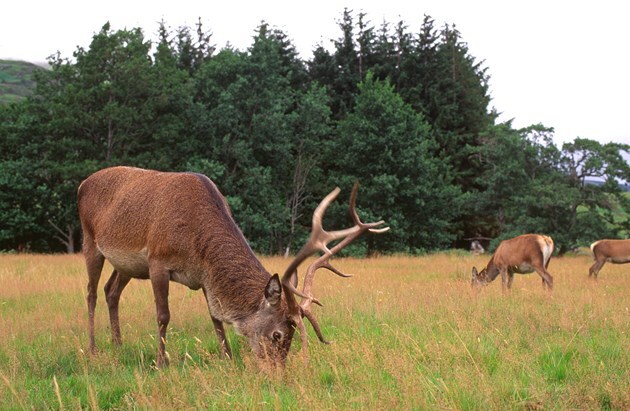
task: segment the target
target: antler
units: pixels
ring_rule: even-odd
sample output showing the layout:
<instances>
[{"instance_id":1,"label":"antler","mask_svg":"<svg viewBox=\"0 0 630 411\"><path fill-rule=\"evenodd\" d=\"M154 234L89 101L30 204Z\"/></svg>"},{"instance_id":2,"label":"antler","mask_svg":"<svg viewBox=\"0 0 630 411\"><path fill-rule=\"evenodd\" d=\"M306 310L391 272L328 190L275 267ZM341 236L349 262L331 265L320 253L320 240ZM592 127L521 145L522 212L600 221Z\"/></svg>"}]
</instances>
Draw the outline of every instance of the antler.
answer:
<instances>
[{"instance_id":1,"label":"antler","mask_svg":"<svg viewBox=\"0 0 630 411\"><path fill-rule=\"evenodd\" d=\"M303 350L306 350L307 342L305 328L301 317L306 317L311 323L320 341L324 343L328 343L321 332L319 325L310 309L312 303L323 306L312 294L311 290L315 271L321 268L325 268L342 277L348 277L352 276L343 273L332 266L329 261L331 257L367 231L378 234L387 231L390 227L380 228L375 228L385 223L383 220L371 223L365 223L361 222L355 208L356 198L358 190L358 182L355 182L350 199L350 214L355 225L350 228L329 232L324 230L322 222L325 211L340 192L339 186L324 198L313 213L311 234L309 241L305 244L286 270L281 281L287 291L287 301L293 313L294 320L300 332ZM322 255L307 268L302 293L296 289L298 281L297 269L304 260L317 251L322 251ZM327 248L329 243L339 239L343 239L331 249ZM295 299L295 295L302 297L299 306Z\"/></svg>"}]
</instances>

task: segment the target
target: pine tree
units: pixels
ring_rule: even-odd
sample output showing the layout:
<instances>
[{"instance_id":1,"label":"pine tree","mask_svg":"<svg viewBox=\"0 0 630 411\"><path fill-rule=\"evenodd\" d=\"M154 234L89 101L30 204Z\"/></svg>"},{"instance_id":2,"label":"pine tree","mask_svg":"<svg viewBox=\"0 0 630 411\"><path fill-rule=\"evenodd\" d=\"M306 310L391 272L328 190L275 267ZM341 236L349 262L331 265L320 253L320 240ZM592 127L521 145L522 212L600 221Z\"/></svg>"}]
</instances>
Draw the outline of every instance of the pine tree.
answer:
<instances>
[{"instance_id":1,"label":"pine tree","mask_svg":"<svg viewBox=\"0 0 630 411\"><path fill-rule=\"evenodd\" d=\"M368 252L373 252L376 246L379 250L404 250L412 252L443 247L453 240L454 232L450 230L450 223L460 212L460 192L449 180L447 168L430 155L434 144L430 134L430 128L424 118L403 101L388 81L377 80L369 71L365 80L360 84L355 110L339 123L339 136L330 142L329 151L335 162L329 173L337 185L350 187L354 179L359 179L361 184L360 196L363 207L362 214L371 219L385 219L393 229L391 235L368 239Z\"/></svg>"}]
</instances>

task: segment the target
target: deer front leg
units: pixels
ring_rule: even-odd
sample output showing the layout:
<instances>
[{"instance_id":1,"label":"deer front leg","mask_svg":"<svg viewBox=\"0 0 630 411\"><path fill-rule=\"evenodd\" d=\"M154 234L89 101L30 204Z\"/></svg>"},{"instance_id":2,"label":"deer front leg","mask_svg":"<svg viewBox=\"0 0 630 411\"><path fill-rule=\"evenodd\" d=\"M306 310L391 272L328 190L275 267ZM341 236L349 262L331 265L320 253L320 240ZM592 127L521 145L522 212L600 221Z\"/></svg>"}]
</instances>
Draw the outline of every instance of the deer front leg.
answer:
<instances>
[{"instance_id":1,"label":"deer front leg","mask_svg":"<svg viewBox=\"0 0 630 411\"><path fill-rule=\"evenodd\" d=\"M206 300L215 331L222 352L227 358L231 359L232 355L223 325L222 321L221 321L215 317L210 309L211 305L208 298L208 294L205 287L202 287L203 292Z\"/></svg>"},{"instance_id":2,"label":"deer front leg","mask_svg":"<svg viewBox=\"0 0 630 411\"><path fill-rule=\"evenodd\" d=\"M232 354L226 336L222 321L219 320L212 316L211 316L216 334L223 353L228 359L232 359Z\"/></svg>"},{"instance_id":3,"label":"deer front leg","mask_svg":"<svg viewBox=\"0 0 630 411\"><path fill-rule=\"evenodd\" d=\"M508 284L508 270L502 270L500 271L502 283L502 289L503 293L506 293L507 292Z\"/></svg>"},{"instance_id":4,"label":"deer front leg","mask_svg":"<svg viewBox=\"0 0 630 411\"><path fill-rule=\"evenodd\" d=\"M507 286L508 290L511 290L512 285L514 277L514 273L512 272L508 272L508 279Z\"/></svg>"},{"instance_id":5,"label":"deer front leg","mask_svg":"<svg viewBox=\"0 0 630 411\"><path fill-rule=\"evenodd\" d=\"M130 277L120 275L118 271L114 270L104 289L107 303L108 304L112 338L112 342L116 345L120 346L122 342L119 320L119 302L121 294L123 290L130 280Z\"/></svg>"},{"instance_id":6,"label":"deer front leg","mask_svg":"<svg viewBox=\"0 0 630 411\"><path fill-rule=\"evenodd\" d=\"M156 305L158 328L159 345L156 363L158 368L162 368L166 362L165 351L166 335L167 327L170 321L170 313L168 303L170 272L160 264L150 264L150 277Z\"/></svg>"}]
</instances>

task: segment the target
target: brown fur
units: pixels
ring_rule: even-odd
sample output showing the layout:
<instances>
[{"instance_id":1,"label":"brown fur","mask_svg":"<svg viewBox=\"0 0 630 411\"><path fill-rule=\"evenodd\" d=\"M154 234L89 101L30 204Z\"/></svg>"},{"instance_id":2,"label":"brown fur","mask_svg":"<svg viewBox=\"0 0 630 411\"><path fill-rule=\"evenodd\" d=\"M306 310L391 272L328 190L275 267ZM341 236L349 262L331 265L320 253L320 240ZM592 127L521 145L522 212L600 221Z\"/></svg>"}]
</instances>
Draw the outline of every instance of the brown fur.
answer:
<instances>
[{"instance_id":1,"label":"brown fur","mask_svg":"<svg viewBox=\"0 0 630 411\"><path fill-rule=\"evenodd\" d=\"M479 273L474 266L472 273L472 285L485 285L494 280L500 273L502 278L502 287L504 291L511 288L514 273L526 274L536 271L541 277L543 282L543 286L547 286L551 290L553 286L553 277L546 271L554 248L553 240L548 236L533 234L526 234L511 239L502 241L499 245L486 267Z\"/></svg>"},{"instance_id":2,"label":"brown fur","mask_svg":"<svg viewBox=\"0 0 630 411\"><path fill-rule=\"evenodd\" d=\"M621 264L630 263L630 239L620 240L610 240L600 240L593 243L590 248L591 248L595 262L589 269L589 277L593 277L596 281L599 272L606 262L610 262L614 264Z\"/></svg>"},{"instance_id":3,"label":"brown fur","mask_svg":"<svg viewBox=\"0 0 630 411\"><path fill-rule=\"evenodd\" d=\"M94 315L98 284L105 258L113 265L114 270L105 288L114 344L121 344L118 314L118 303L123 289L132 278L150 279L154 291L160 339L157 360L158 367L164 364L166 330L170 317L168 305L168 281L176 281L194 289L201 288L204 292L215 329L225 355L230 358L231 354L222 323L233 324L237 332L246 336L255 352L261 357L271 357L284 362L295 329L288 312L286 298L277 275L272 277L259 262L232 217L224 197L206 176L190 173L169 173L126 167L113 167L96 172L81 184L78 191L79 214L83 231L83 249L89 277L87 298L89 318L90 348L94 351Z\"/></svg>"}]
</instances>

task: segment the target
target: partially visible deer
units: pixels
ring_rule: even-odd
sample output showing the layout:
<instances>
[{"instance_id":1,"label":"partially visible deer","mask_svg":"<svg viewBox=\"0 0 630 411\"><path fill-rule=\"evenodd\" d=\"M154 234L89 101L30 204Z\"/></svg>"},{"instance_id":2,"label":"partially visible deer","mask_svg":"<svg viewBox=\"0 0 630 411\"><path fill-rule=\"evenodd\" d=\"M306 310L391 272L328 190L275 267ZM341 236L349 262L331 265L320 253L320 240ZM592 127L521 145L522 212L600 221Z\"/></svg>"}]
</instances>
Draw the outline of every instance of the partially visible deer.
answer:
<instances>
[{"instance_id":1,"label":"partially visible deer","mask_svg":"<svg viewBox=\"0 0 630 411\"><path fill-rule=\"evenodd\" d=\"M514 273L527 274L535 271L542 277L543 287L547 286L550 291L553 287L553 278L547 270L551 256L554 250L553 240L548 236L533 234L526 234L511 239L505 240L500 243L486 267L481 272L477 272L476 266L472 270L472 286L486 285L492 281L500 274L502 279L502 290L511 289Z\"/></svg>"},{"instance_id":2,"label":"partially visible deer","mask_svg":"<svg viewBox=\"0 0 630 411\"><path fill-rule=\"evenodd\" d=\"M165 364L166 333L170 318L168 299L170 281L178 282L192 289L202 289L222 351L227 358L232 356L222 323L232 324L237 332L245 336L257 356L270 360L274 364L284 364L296 328L300 331L303 350L306 354L307 337L303 321L304 316L310 320L320 340L326 342L310 309L311 303L320 304L311 292L315 270L325 268L345 277L329 263L330 258L365 232L380 233L390 228L378 228L384 222L362 223L355 209L357 185L353 189L350 202L350 212L355 226L344 230L328 232L322 228L322 219L326 209L339 193L338 187L323 199L314 212L311 238L290 264L282 277L269 274L256 257L232 217L225 199L212 181L203 175L190 173L170 173L127 167L113 167L98 171L83 181L78 190L78 203L83 235L83 250L88 273L87 300L88 308L90 351L95 352L94 319L98 285L104 261L108 260L115 269L104 287L109 312L113 344L121 345L118 304L122 291L132 278L150 279L155 299L159 339L156 363L159 368ZM317 250L324 253L308 267L301 292L297 290L299 265ZM333 240L342 240L329 250L328 245ZM296 295L302 298L298 305Z\"/></svg>"},{"instance_id":3,"label":"partially visible deer","mask_svg":"<svg viewBox=\"0 0 630 411\"><path fill-rule=\"evenodd\" d=\"M591 277L597 280L598 274L599 272L606 262L610 262L614 264L621 264L630 263L630 239L620 240L611 240L607 239L596 241L590 246L595 262L589 269L589 278Z\"/></svg>"}]
</instances>

